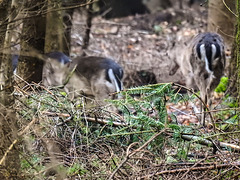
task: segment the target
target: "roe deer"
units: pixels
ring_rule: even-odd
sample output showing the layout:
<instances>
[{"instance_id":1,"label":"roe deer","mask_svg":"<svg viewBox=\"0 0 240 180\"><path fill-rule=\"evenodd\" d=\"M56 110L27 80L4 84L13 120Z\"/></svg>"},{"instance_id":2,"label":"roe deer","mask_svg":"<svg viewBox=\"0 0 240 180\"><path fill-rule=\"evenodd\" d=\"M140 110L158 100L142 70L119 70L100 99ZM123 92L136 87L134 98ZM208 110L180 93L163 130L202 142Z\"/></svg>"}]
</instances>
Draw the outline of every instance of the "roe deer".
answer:
<instances>
[{"instance_id":1,"label":"roe deer","mask_svg":"<svg viewBox=\"0 0 240 180\"><path fill-rule=\"evenodd\" d=\"M42 83L46 86L54 86L63 85L66 92L73 98L83 93L88 96L94 96L96 100L102 101L105 99L109 99L111 93L118 92L123 89L122 83L123 73L123 69L116 62L112 60L107 58L90 56L91 57L78 57L72 60L72 62L66 65L61 64L57 61L50 61L49 64L50 66L46 67L48 72L51 72L48 77L49 81L45 81Z\"/></svg>"},{"instance_id":2,"label":"roe deer","mask_svg":"<svg viewBox=\"0 0 240 180\"><path fill-rule=\"evenodd\" d=\"M175 74L179 66L183 75L186 79L186 86L192 88L200 90L200 94L201 98L205 104L210 106L211 104L210 98L212 93L219 83L222 76L223 76L224 72L226 57L225 59L224 43L222 39L219 34L215 33L205 32L207 33L201 33L196 36L187 44L183 47L177 47L173 53L173 64L172 68L169 73L171 75ZM201 123L205 127L205 115L203 112ZM203 104L200 109L203 110ZM179 54L182 52L181 56Z\"/></svg>"}]
</instances>

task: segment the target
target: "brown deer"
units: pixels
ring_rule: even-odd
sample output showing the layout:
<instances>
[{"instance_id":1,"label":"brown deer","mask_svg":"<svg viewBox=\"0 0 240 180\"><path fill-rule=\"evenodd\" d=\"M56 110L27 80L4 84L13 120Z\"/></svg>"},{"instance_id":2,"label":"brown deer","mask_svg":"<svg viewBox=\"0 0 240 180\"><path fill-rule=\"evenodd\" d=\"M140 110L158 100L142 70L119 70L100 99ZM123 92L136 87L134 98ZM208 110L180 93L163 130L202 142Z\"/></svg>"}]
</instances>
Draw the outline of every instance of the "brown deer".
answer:
<instances>
[{"instance_id":1,"label":"brown deer","mask_svg":"<svg viewBox=\"0 0 240 180\"><path fill-rule=\"evenodd\" d=\"M121 91L123 88L122 83L123 73L123 69L114 61L110 59L101 57L96 57L92 56L90 57L78 57L74 59L70 62L66 64L61 63L55 60L48 61L45 66L44 72L48 72L47 75L43 73L43 84L46 86L55 86L64 85L65 92L69 93L71 98L78 96L79 94L83 94L87 96L93 96L97 100L103 102L104 99L110 99L110 94Z\"/></svg>"},{"instance_id":2,"label":"brown deer","mask_svg":"<svg viewBox=\"0 0 240 180\"><path fill-rule=\"evenodd\" d=\"M205 32L207 33L201 33L196 36L188 43L182 46L176 47L172 55L173 60L173 64L171 69L169 73L171 75L175 74L178 68L180 67L182 73L186 79L186 86L192 88L200 90L200 94L201 98L206 105L211 106L211 95L214 90L219 83L221 78L224 74L225 62L225 58L224 43L222 39L219 34L215 33ZM204 127L205 125L205 113L203 113L201 122ZM203 104L200 109L203 110Z\"/></svg>"}]
</instances>

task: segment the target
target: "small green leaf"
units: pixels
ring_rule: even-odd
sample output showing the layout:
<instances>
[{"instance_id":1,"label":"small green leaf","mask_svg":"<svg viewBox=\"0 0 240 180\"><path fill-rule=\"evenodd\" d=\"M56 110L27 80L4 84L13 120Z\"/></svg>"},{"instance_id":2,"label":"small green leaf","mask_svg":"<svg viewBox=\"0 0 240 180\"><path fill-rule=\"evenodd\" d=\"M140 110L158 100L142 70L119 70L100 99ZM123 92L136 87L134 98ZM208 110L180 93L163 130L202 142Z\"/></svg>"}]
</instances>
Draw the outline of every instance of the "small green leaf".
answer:
<instances>
[{"instance_id":1,"label":"small green leaf","mask_svg":"<svg viewBox=\"0 0 240 180\"><path fill-rule=\"evenodd\" d=\"M61 95L66 96L67 96L67 93L65 92L60 92Z\"/></svg>"}]
</instances>

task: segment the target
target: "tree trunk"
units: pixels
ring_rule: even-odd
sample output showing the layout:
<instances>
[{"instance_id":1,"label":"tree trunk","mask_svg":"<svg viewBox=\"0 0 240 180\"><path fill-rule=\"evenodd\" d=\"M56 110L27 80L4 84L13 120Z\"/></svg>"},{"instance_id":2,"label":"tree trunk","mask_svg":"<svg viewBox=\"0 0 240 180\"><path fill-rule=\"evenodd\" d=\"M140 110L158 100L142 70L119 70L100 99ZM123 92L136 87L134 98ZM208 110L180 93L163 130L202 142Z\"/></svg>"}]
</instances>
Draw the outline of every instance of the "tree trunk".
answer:
<instances>
[{"instance_id":1,"label":"tree trunk","mask_svg":"<svg viewBox=\"0 0 240 180\"><path fill-rule=\"evenodd\" d=\"M45 9L43 8L47 6L44 6L45 0L33 0L31 1L27 1L24 5L26 10L27 9L28 9L27 13L29 18L25 18L23 21L23 26L21 40L21 55L26 55L26 52L37 51L42 54L44 53L45 38L46 22L46 18L45 14L42 13ZM35 57L27 56L20 56L19 61L18 68L17 72L19 76L21 76L24 80L28 82L32 82L33 81L37 83L41 81L42 77L42 73L43 61L42 61Z\"/></svg>"},{"instance_id":2,"label":"tree trunk","mask_svg":"<svg viewBox=\"0 0 240 180\"><path fill-rule=\"evenodd\" d=\"M0 178L1 180L10 179L15 179L20 180L19 176L20 170L19 148L19 144L15 142L17 142L19 138L17 133L18 131L16 112L9 107L7 108L1 104L0 105L0 156Z\"/></svg>"},{"instance_id":3,"label":"tree trunk","mask_svg":"<svg viewBox=\"0 0 240 180\"><path fill-rule=\"evenodd\" d=\"M12 5L11 7L11 0L7 6L7 12L9 12L8 25L7 23L6 30L4 27L5 37L3 33L1 45L2 43L3 45L3 52L1 53L0 70L0 103L5 105L7 106L13 104L13 98L12 94L13 90L13 73L11 57L10 50L11 46L11 42L13 31L13 25L15 25L11 22L13 21L15 17L14 16L16 11L16 7ZM7 18L7 16L4 17Z\"/></svg>"},{"instance_id":4,"label":"tree trunk","mask_svg":"<svg viewBox=\"0 0 240 180\"><path fill-rule=\"evenodd\" d=\"M236 12L235 0L225 0L226 5L224 4L222 0L211 0L207 2L209 2L208 15L208 31L216 32L220 34L223 38L225 42L226 48L231 49L233 41L234 41L234 28L236 20L236 16L232 13L235 13Z\"/></svg>"},{"instance_id":5,"label":"tree trunk","mask_svg":"<svg viewBox=\"0 0 240 180\"><path fill-rule=\"evenodd\" d=\"M236 3L237 15L238 15L236 28L234 44L233 43L232 54L232 58L230 63L229 72L229 76L230 82L229 89L231 90L231 94L236 97L238 98L238 102L240 102L239 100L240 96L240 0L237 0Z\"/></svg>"},{"instance_id":6,"label":"tree trunk","mask_svg":"<svg viewBox=\"0 0 240 180\"><path fill-rule=\"evenodd\" d=\"M17 131L18 133L16 113L14 110L9 110L11 106L14 102L14 99L12 94L13 90L13 73L11 56L10 52L11 46L11 41L13 32L14 20L17 14L17 3L12 4L17 1L6 1L6 0L0 3L0 20L1 24L0 25L1 29L0 40L0 49L2 50L0 54L0 115L0 179L19 179L18 174L20 170L20 161L16 143L14 145L13 142L18 140Z\"/></svg>"},{"instance_id":7,"label":"tree trunk","mask_svg":"<svg viewBox=\"0 0 240 180\"><path fill-rule=\"evenodd\" d=\"M63 19L64 25L65 26L64 29L64 48L63 52L67 55L71 54L70 53L71 47L71 36L72 22L72 18L74 10L73 7L72 9L68 9L64 11Z\"/></svg>"},{"instance_id":8,"label":"tree trunk","mask_svg":"<svg viewBox=\"0 0 240 180\"><path fill-rule=\"evenodd\" d=\"M86 56L85 50L88 48L90 39L91 28L92 24L93 14L93 7L92 5L94 4L90 4L88 8L86 6L87 15L86 24L86 28L85 33L83 39L83 43L82 48L83 52L81 56Z\"/></svg>"},{"instance_id":9,"label":"tree trunk","mask_svg":"<svg viewBox=\"0 0 240 180\"><path fill-rule=\"evenodd\" d=\"M46 22L46 27L45 46L45 53L56 51L65 52L63 53L69 54L69 50L70 48L69 43L66 38L64 32L63 14L62 5L62 1L60 0L48 0L48 10Z\"/></svg>"}]
</instances>

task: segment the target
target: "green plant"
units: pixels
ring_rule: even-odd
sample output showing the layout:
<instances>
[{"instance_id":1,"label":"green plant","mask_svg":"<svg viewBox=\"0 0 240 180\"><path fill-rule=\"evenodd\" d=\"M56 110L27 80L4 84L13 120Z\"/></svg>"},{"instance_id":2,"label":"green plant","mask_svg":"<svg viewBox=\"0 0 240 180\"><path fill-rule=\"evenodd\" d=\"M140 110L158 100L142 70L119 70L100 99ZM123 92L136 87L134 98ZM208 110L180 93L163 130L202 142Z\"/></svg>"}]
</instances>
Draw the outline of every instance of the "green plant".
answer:
<instances>
[{"instance_id":1,"label":"green plant","mask_svg":"<svg viewBox=\"0 0 240 180\"><path fill-rule=\"evenodd\" d=\"M41 144L42 137L51 141L56 141L61 150L58 154L64 161L60 166L67 170L67 176L72 177L80 176L83 179L106 179L122 164L124 173L134 175L133 169L140 172L147 167L151 167L151 164L176 164L180 161L196 162L198 160L197 156L189 157L189 154L202 154L202 151L210 150L211 146L205 147L197 143L204 141L208 134L204 134L196 126L191 124L187 126L179 123L178 114L169 114L169 104L177 104L177 106L187 106L188 101L195 101L195 95L189 97L187 94L182 95L174 92L170 83L164 84L157 84L138 87L125 90L121 92L123 98L115 100L107 100L121 110L121 115L113 113L104 107L86 107L85 101L81 101L82 97L71 101L63 94L55 89L52 94L43 92L39 94L32 94L25 99L26 104L29 108L23 108L18 114L29 123L34 119L39 119L34 127L29 126L31 137L28 143L33 143L37 141L40 145L37 149L44 152L38 152L36 157L38 161L34 163L34 158L29 157L28 159L22 161L22 169L30 173L35 174L40 172L46 172L49 159L48 150L44 149L44 144ZM223 111L222 118L228 114L234 115L218 127L222 126L222 129L231 131L236 129L238 116L235 108L228 111ZM223 102L228 105L234 105L234 99L228 96ZM183 135L195 136L194 139L183 140ZM221 136L217 139L221 141L226 141L226 136ZM44 173L38 175L45 178ZM210 139L216 141L216 137ZM172 116L175 120L170 119ZM126 159L127 163L123 163Z\"/></svg>"},{"instance_id":2,"label":"green plant","mask_svg":"<svg viewBox=\"0 0 240 180\"><path fill-rule=\"evenodd\" d=\"M83 167L82 166L82 165L78 163L74 163L71 167L68 168L67 174L70 176L76 175L77 174L82 175L87 173L89 171Z\"/></svg>"},{"instance_id":3,"label":"green plant","mask_svg":"<svg viewBox=\"0 0 240 180\"><path fill-rule=\"evenodd\" d=\"M228 77L222 77L219 84L218 85L215 90L215 92L221 93L219 92L225 92L227 88L228 84Z\"/></svg>"},{"instance_id":4,"label":"green plant","mask_svg":"<svg viewBox=\"0 0 240 180\"><path fill-rule=\"evenodd\" d=\"M169 123L168 119L168 115L166 107L166 103L171 100L172 101L177 102L183 99L183 96L179 94L175 94L172 89L171 84L165 83L167 84L159 84L143 86L135 88L128 89L122 92L124 98L120 100L116 100L110 101L114 104L119 107L123 113L124 117L129 127L120 133L127 132L133 127L135 132L143 132L141 133L131 134L132 141L129 141L129 143L134 142L145 142L155 133L166 128L170 128L174 133L175 139L171 139L167 140L164 135L159 136L153 141L148 145L148 149L156 153L162 153L161 149L166 144L170 145L176 141L181 141L181 132L189 132L190 127L186 128L173 123ZM178 150L182 151L181 149Z\"/></svg>"}]
</instances>

